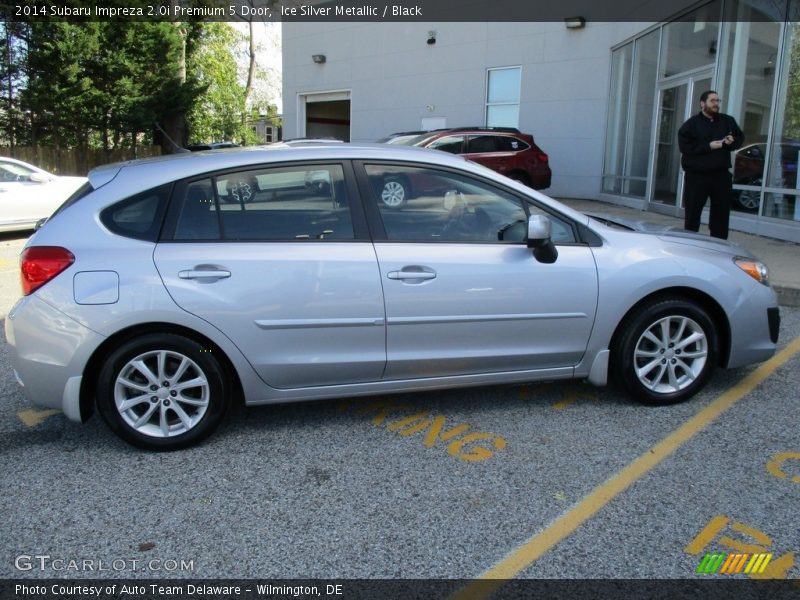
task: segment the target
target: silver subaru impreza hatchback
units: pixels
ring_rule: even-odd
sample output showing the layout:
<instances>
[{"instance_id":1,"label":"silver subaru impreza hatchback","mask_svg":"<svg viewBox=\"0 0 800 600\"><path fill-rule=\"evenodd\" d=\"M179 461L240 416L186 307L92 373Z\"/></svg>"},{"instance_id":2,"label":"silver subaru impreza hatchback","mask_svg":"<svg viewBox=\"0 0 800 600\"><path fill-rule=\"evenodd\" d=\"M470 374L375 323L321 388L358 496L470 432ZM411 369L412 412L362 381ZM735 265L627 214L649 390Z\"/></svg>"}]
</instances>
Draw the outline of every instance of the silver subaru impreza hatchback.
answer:
<instances>
[{"instance_id":1,"label":"silver subaru impreza hatchback","mask_svg":"<svg viewBox=\"0 0 800 600\"><path fill-rule=\"evenodd\" d=\"M223 418L230 403L241 398L249 405L478 385L577 379L604 386L611 377L635 399L652 405L684 401L704 387L716 366L733 368L765 360L775 352L779 325L778 304L764 265L740 246L681 231L641 232L591 218L488 169L439 151L394 146L304 143L156 158L104 166L33 235L21 254L22 295L4 325L16 377L33 403L60 409L72 420L85 421L96 408L116 435L137 446L157 450L184 448L210 435ZM399 180L410 195L400 206L385 199Z\"/></svg>"}]
</instances>

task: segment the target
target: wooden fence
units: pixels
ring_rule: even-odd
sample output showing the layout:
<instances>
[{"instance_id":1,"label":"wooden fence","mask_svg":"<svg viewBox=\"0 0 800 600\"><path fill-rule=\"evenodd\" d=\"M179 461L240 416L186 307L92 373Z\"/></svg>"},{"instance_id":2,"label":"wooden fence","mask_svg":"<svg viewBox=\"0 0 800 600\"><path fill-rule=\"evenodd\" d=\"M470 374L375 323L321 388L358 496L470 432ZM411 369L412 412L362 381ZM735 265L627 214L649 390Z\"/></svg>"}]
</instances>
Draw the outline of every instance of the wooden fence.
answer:
<instances>
[{"instance_id":1,"label":"wooden fence","mask_svg":"<svg viewBox=\"0 0 800 600\"><path fill-rule=\"evenodd\" d=\"M161 155L161 146L145 146L137 147L136 156L131 148L111 151L107 153L101 149L90 149L84 153L72 148L34 147L26 147L16 146L13 151L8 147L0 147L0 155L14 158L29 163L47 171L61 175L76 175L85 176L88 171L99 165L133 159Z\"/></svg>"}]
</instances>

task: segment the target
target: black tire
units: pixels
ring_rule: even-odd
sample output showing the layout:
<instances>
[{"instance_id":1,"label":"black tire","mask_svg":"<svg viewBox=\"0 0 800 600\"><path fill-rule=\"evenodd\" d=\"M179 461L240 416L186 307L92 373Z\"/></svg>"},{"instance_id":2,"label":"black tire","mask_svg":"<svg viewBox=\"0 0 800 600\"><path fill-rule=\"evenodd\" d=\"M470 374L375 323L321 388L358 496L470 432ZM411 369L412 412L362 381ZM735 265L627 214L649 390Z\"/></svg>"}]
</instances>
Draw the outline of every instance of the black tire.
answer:
<instances>
[{"instance_id":1,"label":"black tire","mask_svg":"<svg viewBox=\"0 0 800 600\"><path fill-rule=\"evenodd\" d=\"M211 434L221 422L229 403L229 392L222 367L211 351L189 338L174 334L146 334L125 342L109 355L98 376L96 403L98 410L112 431L130 444L145 449L163 451L184 448L199 442ZM154 378L159 375L166 381L155 383ZM121 405L127 400L137 400L125 406Z\"/></svg>"},{"instance_id":2,"label":"black tire","mask_svg":"<svg viewBox=\"0 0 800 600\"><path fill-rule=\"evenodd\" d=\"M405 205L410 197L411 192L408 184L403 178L395 176L389 176L384 179L381 187L378 192L380 199L384 206L393 209L398 209Z\"/></svg>"},{"instance_id":3,"label":"black tire","mask_svg":"<svg viewBox=\"0 0 800 600\"><path fill-rule=\"evenodd\" d=\"M652 405L665 405L685 401L704 387L713 373L717 361L718 343L713 322L707 312L697 304L685 299L674 298L659 301L643 306L626 318L612 348L612 375L632 397L645 404Z\"/></svg>"},{"instance_id":4,"label":"black tire","mask_svg":"<svg viewBox=\"0 0 800 600\"><path fill-rule=\"evenodd\" d=\"M525 185L530 187L530 178L524 173L516 171L509 174L508 177Z\"/></svg>"}]
</instances>

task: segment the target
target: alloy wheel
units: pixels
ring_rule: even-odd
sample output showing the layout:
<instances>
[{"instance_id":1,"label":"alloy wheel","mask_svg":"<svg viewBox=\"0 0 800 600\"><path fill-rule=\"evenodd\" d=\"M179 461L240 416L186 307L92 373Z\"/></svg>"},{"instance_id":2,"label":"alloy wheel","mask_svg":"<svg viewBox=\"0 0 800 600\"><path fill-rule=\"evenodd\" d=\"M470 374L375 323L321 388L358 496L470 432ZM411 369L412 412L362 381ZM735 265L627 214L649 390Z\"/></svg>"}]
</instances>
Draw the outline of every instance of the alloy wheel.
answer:
<instances>
[{"instance_id":1,"label":"alloy wheel","mask_svg":"<svg viewBox=\"0 0 800 600\"><path fill-rule=\"evenodd\" d=\"M120 416L133 430L150 437L169 438L184 434L193 428L201 421L209 406L211 393L208 378L196 362L179 352L167 350L153 350L139 355L128 361L120 370L114 385L114 401Z\"/></svg>"},{"instance_id":2,"label":"alloy wheel","mask_svg":"<svg viewBox=\"0 0 800 600\"><path fill-rule=\"evenodd\" d=\"M707 336L699 324L691 318L684 316L667 316L656 321L645 330L639 338L634 349L634 367L638 378L643 386L655 393L668 394L680 391L691 385L702 373L708 359L709 348Z\"/></svg>"}]
</instances>

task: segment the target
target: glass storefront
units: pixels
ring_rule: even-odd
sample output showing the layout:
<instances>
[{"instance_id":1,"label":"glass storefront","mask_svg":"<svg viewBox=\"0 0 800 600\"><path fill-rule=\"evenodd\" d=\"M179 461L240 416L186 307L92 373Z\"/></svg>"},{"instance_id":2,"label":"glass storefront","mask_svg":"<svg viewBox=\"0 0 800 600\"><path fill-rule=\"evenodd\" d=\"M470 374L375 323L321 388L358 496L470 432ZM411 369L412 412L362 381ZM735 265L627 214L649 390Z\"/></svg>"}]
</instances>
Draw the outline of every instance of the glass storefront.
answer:
<instances>
[{"instance_id":1,"label":"glass storefront","mask_svg":"<svg viewBox=\"0 0 800 600\"><path fill-rule=\"evenodd\" d=\"M660 31L656 30L622 47L614 54L612 64L611 104L613 108L609 115L606 149L606 165L603 192L623 195L644 196L647 184L648 160L651 138L652 115L654 104L653 90L656 82Z\"/></svg>"},{"instance_id":2,"label":"glass storefront","mask_svg":"<svg viewBox=\"0 0 800 600\"><path fill-rule=\"evenodd\" d=\"M765 191L762 214L768 217L796 221L800 221L800 208L797 171L800 154L800 23L790 22L785 24L785 33L783 39L783 55L780 66L777 99L775 106L774 124L765 149L765 165L764 170L767 174L764 184Z\"/></svg>"},{"instance_id":3,"label":"glass storefront","mask_svg":"<svg viewBox=\"0 0 800 600\"><path fill-rule=\"evenodd\" d=\"M606 194L641 200L641 206L677 214L681 209L682 177L677 146L677 130L686 119L699 110L699 94L708 89L717 89L722 99L722 111L733 116L745 134L745 145L732 155L734 186L733 211L747 219L800 221L800 189L796 170L800 157L800 22L800 0L776 0L751 6L751 0L715 0L670 22L653 28L612 50L611 84L602 190Z\"/></svg>"}]
</instances>

